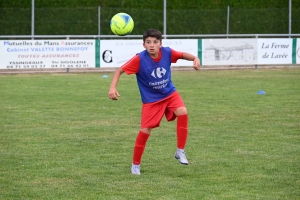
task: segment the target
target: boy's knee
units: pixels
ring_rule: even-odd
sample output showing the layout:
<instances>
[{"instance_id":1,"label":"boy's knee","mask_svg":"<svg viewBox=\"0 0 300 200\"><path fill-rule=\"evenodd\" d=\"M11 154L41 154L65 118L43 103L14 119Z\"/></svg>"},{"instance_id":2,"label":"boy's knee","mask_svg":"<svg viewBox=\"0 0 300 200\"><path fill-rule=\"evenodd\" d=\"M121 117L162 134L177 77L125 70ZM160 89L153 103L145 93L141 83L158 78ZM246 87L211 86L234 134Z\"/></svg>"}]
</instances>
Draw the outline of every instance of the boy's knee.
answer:
<instances>
[{"instance_id":1,"label":"boy's knee","mask_svg":"<svg viewBox=\"0 0 300 200\"><path fill-rule=\"evenodd\" d=\"M174 114L177 116L183 115L187 115L187 111L186 107L180 107L178 108L174 111Z\"/></svg>"},{"instance_id":2,"label":"boy's knee","mask_svg":"<svg viewBox=\"0 0 300 200\"><path fill-rule=\"evenodd\" d=\"M141 128L140 131L144 132L142 133L150 134L152 129L153 128Z\"/></svg>"}]
</instances>

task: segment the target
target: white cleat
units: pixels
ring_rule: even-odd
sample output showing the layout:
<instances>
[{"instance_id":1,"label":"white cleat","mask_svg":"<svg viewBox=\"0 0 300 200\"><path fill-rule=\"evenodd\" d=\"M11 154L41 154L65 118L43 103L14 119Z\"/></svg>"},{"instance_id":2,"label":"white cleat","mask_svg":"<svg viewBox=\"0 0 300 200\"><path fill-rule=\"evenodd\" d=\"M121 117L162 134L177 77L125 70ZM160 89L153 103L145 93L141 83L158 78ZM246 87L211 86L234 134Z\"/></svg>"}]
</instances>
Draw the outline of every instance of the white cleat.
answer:
<instances>
[{"instance_id":1,"label":"white cleat","mask_svg":"<svg viewBox=\"0 0 300 200\"><path fill-rule=\"evenodd\" d=\"M138 175L142 174L140 172L140 165L138 165L132 164L131 171L132 174Z\"/></svg>"},{"instance_id":2,"label":"white cleat","mask_svg":"<svg viewBox=\"0 0 300 200\"><path fill-rule=\"evenodd\" d=\"M175 154L175 158L178 159L181 164L188 165L188 161L186 157L185 152L182 150L177 150Z\"/></svg>"}]
</instances>

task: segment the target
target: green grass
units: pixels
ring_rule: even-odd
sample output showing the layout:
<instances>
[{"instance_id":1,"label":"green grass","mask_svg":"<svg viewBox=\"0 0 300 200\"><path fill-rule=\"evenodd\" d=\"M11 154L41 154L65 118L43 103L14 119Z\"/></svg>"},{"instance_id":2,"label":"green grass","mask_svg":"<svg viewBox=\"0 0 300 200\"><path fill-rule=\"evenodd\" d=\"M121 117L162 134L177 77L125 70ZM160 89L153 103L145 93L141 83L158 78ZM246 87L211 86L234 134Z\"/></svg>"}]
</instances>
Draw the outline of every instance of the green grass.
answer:
<instances>
[{"instance_id":1,"label":"green grass","mask_svg":"<svg viewBox=\"0 0 300 200\"><path fill-rule=\"evenodd\" d=\"M148 141L142 162L141 176L130 175L130 169L134 142L139 128L141 104L139 94L134 76L122 75L118 87L121 96L118 101L110 101L107 96L112 74L107 74L109 79L103 79L101 73L13 75L0 75L0 199L164 199L234 199L238 200L243 199L300 199L300 68L293 69L259 70L234 70L173 72L173 81L185 101L189 114L189 136L186 148L187 156L190 162L188 166L180 165L173 157L176 149L175 122L168 123L164 118L160 128L154 129ZM266 95L257 95L257 90L264 90Z\"/></svg>"}]
</instances>

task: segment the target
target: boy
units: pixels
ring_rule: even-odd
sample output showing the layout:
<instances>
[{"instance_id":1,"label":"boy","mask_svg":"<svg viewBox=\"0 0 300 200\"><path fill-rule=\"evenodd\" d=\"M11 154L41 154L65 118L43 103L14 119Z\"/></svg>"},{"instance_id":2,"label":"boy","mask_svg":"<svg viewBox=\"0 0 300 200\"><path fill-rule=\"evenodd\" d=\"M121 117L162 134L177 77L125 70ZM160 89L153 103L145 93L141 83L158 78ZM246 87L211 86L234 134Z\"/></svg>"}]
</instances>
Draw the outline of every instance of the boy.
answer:
<instances>
[{"instance_id":1,"label":"boy","mask_svg":"<svg viewBox=\"0 0 300 200\"><path fill-rule=\"evenodd\" d=\"M108 94L109 99L116 100L120 96L116 88L120 75L124 73L129 74L136 74L137 81L143 105L142 104L141 122L140 129L135 142L131 172L133 174L140 175L140 165L142 156L149 136L153 128L159 127L162 118L165 114L167 121L173 121L177 118L177 150L175 154L175 158L178 159L181 164L188 165L188 161L184 151L188 133L188 117L187 110L181 97L177 91L171 80L171 63L175 63L179 59L183 59L193 61L194 69L199 71L200 67L200 62L199 58L186 52L182 52L176 51L167 47L162 47L162 35L160 31L152 29L148 29L143 35L143 45L145 50L137 54L130 60L115 71Z\"/></svg>"}]
</instances>

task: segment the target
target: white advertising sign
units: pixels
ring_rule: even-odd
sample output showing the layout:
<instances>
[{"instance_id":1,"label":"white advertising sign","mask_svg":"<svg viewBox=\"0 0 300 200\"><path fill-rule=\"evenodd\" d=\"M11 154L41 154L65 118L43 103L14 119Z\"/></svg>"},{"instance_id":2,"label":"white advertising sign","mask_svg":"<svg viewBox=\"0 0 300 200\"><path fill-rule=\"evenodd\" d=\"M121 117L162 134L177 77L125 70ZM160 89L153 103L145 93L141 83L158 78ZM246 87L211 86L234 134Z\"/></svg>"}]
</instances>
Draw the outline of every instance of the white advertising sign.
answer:
<instances>
[{"instance_id":1,"label":"white advertising sign","mask_svg":"<svg viewBox=\"0 0 300 200\"><path fill-rule=\"evenodd\" d=\"M166 39L162 41L162 45L165 46L169 47L177 51L186 52L196 56L198 56L198 39ZM191 61L183 60L181 59L176 62L177 63L172 63L172 66L182 66L193 67L193 62Z\"/></svg>"},{"instance_id":2,"label":"white advertising sign","mask_svg":"<svg viewBox=\"0 0 300 200\"><path fill-rule=\"evenodd\" d=\"M82 68L95 67L95 40L0 40L0 69L14 69L37 68Z\"/></svg>"},{"instance_id":3,"label":"white advertising sign","mask_svg":"<svg viewBox=\"0 0 300 200\"><path fill-rule=\"evenodd\" d=\"M125 62L129 61L133 56L142 51L145 50L142 39L138 40L100 40L100 67L118 67L122 66ZM180 40L176 39L162 39L162 46L169 47L177 51L182 51L190 53L194 55L198 55L198 46L197 39L185 39ZM191 66L194 64L190 61L182 60L178 60L177 63L172 63L172 66Z\"/></svg>"},{"instance_id":4,"label":"white advertising sign","mask_svg":"<svg viewBox=\"0 0 300 200\"><path fill-rule=\"evenodd\" d=\"M272 39L268 38L269 39L258 39L258 64L292 64L292 39L280 39L276 38Z\"/></svg>"},{"instance_id":5,"label":"white advertising sign","mask_svg":"<svg viewBox=\"0 0 300 200\"><path fill-rule=\"evenodd\" d=\"M100 40L100 67L119 67L129 60L136 54L144 50L143 44L143 40Z\"/></svg>"},{"instance_id":6,"label":"white advertising sign","mask_svg":"<svg viewBox=\"0 0 300 200\"><path fill-rule=\"evenodd\" d=\"M202 64L205 65L251 65L257 63L257 39L202 39Z\"/></svg>"}]
</instances>

